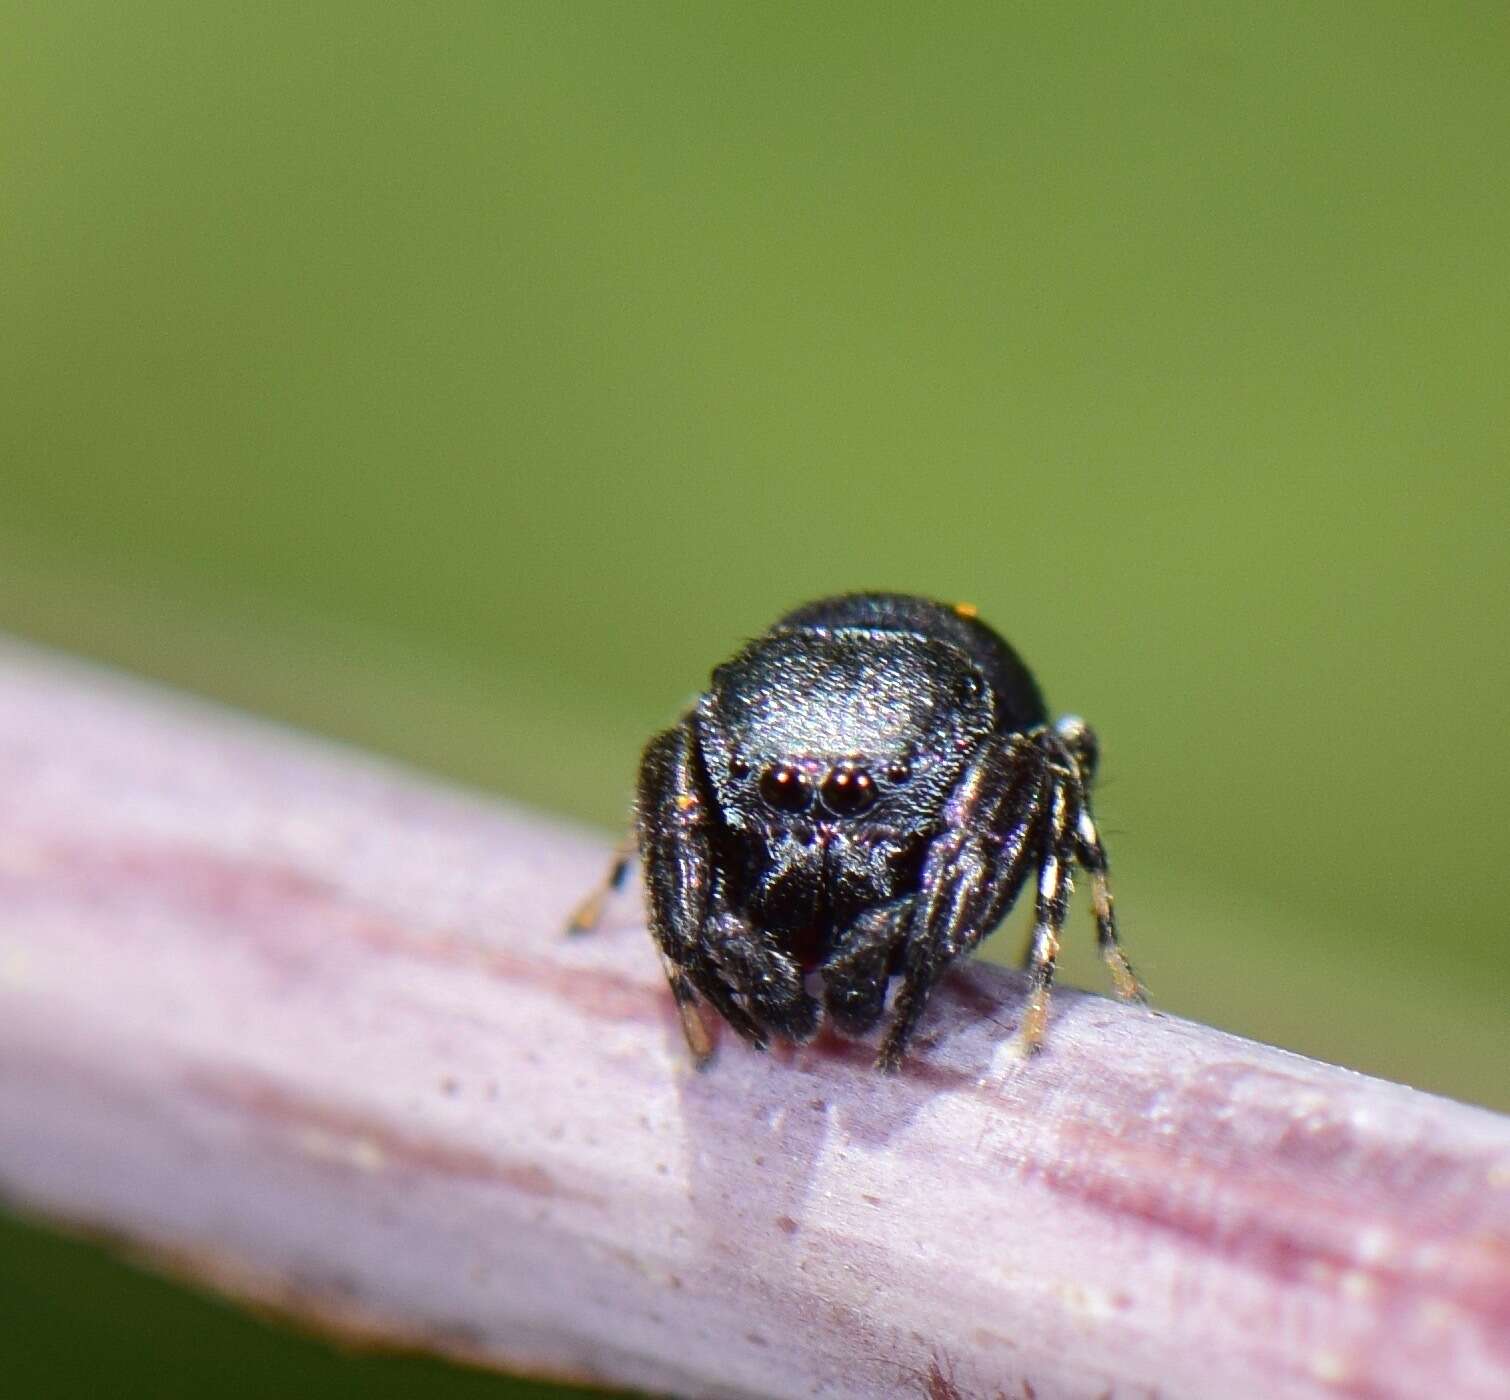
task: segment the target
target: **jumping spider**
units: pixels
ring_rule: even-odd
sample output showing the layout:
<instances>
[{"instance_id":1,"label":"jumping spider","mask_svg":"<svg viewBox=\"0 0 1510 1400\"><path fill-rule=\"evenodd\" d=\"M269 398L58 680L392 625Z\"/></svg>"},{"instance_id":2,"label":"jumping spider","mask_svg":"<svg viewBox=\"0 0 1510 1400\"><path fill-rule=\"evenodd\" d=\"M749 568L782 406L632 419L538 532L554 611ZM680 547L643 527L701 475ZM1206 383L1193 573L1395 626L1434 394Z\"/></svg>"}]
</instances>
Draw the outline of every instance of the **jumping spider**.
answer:
<instances>
[{"instance_id":1,"label":"jumping spider","mask_svg":"<svg viewBox=\"0 0 1510 1400\"><path fill-rule=\"evenodd\" d=\"M638 851L646 873L651 924L694 1056L703 1061L712 1044L695 1006L704 997L745 1040L763 1049L771 1032L802 1042L816 1034L823 1009L846 1034L863 1034L884 1016L890 978L901 982L876 1061L881 1070L897 1070L935 982L951 961L971 950L1004 919L1029 875L1036 879L1036 919L1026 959L1032 986L1018 1041L1024 1053L1040 1047L1075 864L1089 872L1100 948L1120 997L1143 1000L1144 992L1118 942L1104 850L1089 805L1098 749L1091 728L1076 717L1050 724L1037 684L1014 650L968 608L895 594L854 594L817 601L788 614L712 673L711 686L677 725L651 739L641 759L637 808ZM596 920L601 890L572 919L577 931ZM821 976L822 1007L807 987L812 972ZM616 864L607 887L619 885L628 852Z\"/></svg>"}]
</instances>

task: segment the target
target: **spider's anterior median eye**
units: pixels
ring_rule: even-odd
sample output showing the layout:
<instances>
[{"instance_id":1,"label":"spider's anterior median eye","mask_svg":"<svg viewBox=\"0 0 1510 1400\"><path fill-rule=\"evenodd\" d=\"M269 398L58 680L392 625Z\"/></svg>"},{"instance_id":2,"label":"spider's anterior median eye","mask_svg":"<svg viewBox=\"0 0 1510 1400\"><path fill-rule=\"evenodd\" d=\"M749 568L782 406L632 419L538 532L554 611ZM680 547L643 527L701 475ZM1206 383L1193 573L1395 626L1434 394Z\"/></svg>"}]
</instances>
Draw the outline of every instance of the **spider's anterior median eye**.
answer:
<instances>
[{"instance_id":1,"label":"spider's anterior median eye","mask_svg":"<svg viewBox=\"0 0 1510 1400\"><path fill-rule=\"evenodd\" d=\"M821 789L824 806L835 815L842 817L857 815L870 807L877 797L875 785L870 773L863 768L837 767L826 777Z\"/></svg>"},{"instance_id":2,"label":"spider's anterior median eye","mask_svg":"<svg viewBox=\"0 0 1510 1400\"><path fill-rule=\"evenodd\" d=\"M762 773L758 787L762 799L775 810L788 813L800 812L809 805L812 795L811 790L805 778L799 770L787 764L777 764L768 768Z\"/></svg>"}]
</instances>

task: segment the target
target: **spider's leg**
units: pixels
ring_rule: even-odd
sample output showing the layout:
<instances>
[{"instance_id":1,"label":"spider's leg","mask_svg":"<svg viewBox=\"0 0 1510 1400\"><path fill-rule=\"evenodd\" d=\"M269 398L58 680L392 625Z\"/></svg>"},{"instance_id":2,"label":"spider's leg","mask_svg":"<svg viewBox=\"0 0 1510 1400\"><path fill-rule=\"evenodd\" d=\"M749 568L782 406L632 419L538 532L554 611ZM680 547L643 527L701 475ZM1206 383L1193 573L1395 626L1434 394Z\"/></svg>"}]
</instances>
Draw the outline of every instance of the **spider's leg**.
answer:
<instances>
[{"instance_id":1,"label":"spider's leg","mask_svg":"<svg viewBox=\"0 0 1510 1400\"><path fill-rule=\"evenodd\" d=\"M600 921L607 898L621 888L636 850L635 836L632 832L627 834L615 849L612 862L605 878L578 904L569 917L565 930L568 935L574 936L592 931Z\"/></svg>"},{"instance_id":2,"label":"spider's leg","mask_svg":"<svg viewBox=\"0 0 1510 1400\"><path fill-rule=\"evenodd\" d=\"M1040 1049L1046 1023L1050 992L1072 885L1072 862L1074 858L1074 820L1078 813L1078 782L1051 762L1047 811L1040 830L1038 877L1035 917L1029 956L1030 995L1017 1040L1018 1053L1027 1056Z\"/></svg>"},{"instance_id":3,"label":"spider's leg","mask_svg":"<svg viewBox=\"0 0 1510 1400\"><path fill-rule=\"evenodd\" d=\"M1091 874L1093 908L1100 952L1110 972L1117 995L1122 999L1148 1003L1147 993L1132 967L1119 941L1113 898L1109 888L1107 857L1087 801L1083 795L1075 833L1075 852L1080 864Z\"/></svg>"},{"instance_id":4,"label":"spider's leg","mask_svg":"<svg viewBox=\"0 0 1510 1400\"><path fill-rule=\"evenodd\" d=\"M1004 918L1023 881L1042 820L1049 768L1035 741L1019 736L995 736L986 742L946 804L943 830L932 839L925 858L919 892L905 935L901 982L892 1022L881 1045L877 1063L883 1070L895 1070L923 1011L931 988L949 961L972 948Z\"/></svg>"},{"instance_id":5,"label":"spider's leg","mask_svg":"<svg viewBox=\"0 0 1510 1400\"><path fill-rule=\"evenodd\" d=\"M678 1012L684 1036L695 1063L700 1068L710 1060L714 1049L714 1043L710 1032L699 1011L696 994L689 978L662 953L661 960Z\"/></svg>"},{"instance_id":6,"label":"spider's leg","mask_svg":"<svg viewBox=\"0 0 1510 1400\"><path fill-rule=\"evenodd\" d=\"M1066 716L1055 724L1054 735L1063 745L1079 779L1079 810L1075 831L1075 854L1079 864L1092 876L1092 905L1097 927L1099 950L1108 967L1118 996L1125 1000L1147 1001L1146 992L1120 945L1109 878L1107 857L1090 807L1090 791L1094 781L1100 747L1094 732L1085 721L1075 716Z\"/></svg>"},{"instance_id":7,"label":"spider's leg","mask_svg":"<svg viewBox=\"0 0 1510 1400\"><path fill-rule=\"evenodd\" d=\"M695 731L689 718L652 738L641 759L637 807L640 845L648 894L651 934L659 948L692 1055L701 1064L711 1052L711 1038L696 1016L694 988L704 994L734 1030L753 1043L764 1046L764 1034L749 1013L736 1002L707 956L706 935L714 878L710 836L715 819L713 803L702 778Z\"/></svg>"},{"instance_id":8,"label":"spider's leg","mask_svg":"<svg viewBox=\"0 0 1510 1400\"><path fill-rule=\"evenodd\" d=\"M1080 782L1077 790L1083 807L1085 796L1094 777L1099 756L1099 746L1094 732L1085 721L1077 716L1065 716L1055 722L1052 732L1044 731L1038 737L1048 759L1070 774L1078 773ZM1032 971L1036 959L1036 927L1029 935L1018 964L1023 971Z\"/></svg>"},{"instance_id":9,"label":"spider's leg","mask_svg":"<svg viewBox=\"0 0 1510 1400\"><path fill-rule=\"evenodd\" d=\"M836 1024L848 1034L859 1035L869 1030L883 1015L893 955L911 914L913 900L909 896L864 910L841 936L822 967L825 1006Z\"/></svg>"},{"instance_id":10,"label":"spider's leg","mask_svg":"<svg viewBox=\"0 0 1510 1400\"><path fill-rule=\"evenodd\" d=\"M1094 731L1084 719L1071 715L1063 717L1056 722L1053 729L1053 737L1059 741L1079 775L1082 794L1088 793L1094 781L1099 760L1099 743Z\"/></svg>"}]
</instances>

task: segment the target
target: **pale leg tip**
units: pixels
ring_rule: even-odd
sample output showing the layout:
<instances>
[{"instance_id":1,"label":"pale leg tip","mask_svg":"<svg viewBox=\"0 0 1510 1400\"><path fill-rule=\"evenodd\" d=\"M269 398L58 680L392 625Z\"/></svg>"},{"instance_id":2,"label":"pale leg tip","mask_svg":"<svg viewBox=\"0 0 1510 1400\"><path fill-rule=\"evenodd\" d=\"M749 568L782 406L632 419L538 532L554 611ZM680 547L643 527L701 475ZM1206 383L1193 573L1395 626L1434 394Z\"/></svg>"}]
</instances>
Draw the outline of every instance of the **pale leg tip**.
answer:
<instances>
[{"instance_id":1,"label":"pale leg tip","mask_svg":"<svg viewBox=\"0 0 1510 1400\"><path fill-rule=\"evenodd\" d=\"M1120 950L1108 952L1105 960L1112 980L1115 993L1122 1001L1147 1005L1149 1000L1147 990L1133 971L1125 956L1120 954Z\"/></svg>"},{"instance_id":2,"label":"pale leg tip","mask_svg":"<svg viewBox=\"0 0 1510 1400\"><path fill-rule=\"evenodd\" d=\"M1009 1043L1008 1058L1013 1061L1025 1063L1037 1056L1043 1049L1043 1040L1041 1031L1035 1035L1024 1030L1017 1033Z\"/></svg>"},{"instance_id":3,"label":"pale leg tip","mask_svg":"<svg viewBox=\"0 0 1510 1400\"><path fill-rule=\"evenodd\" d=\"M569 916L565 924L563 932L566 937L577 937L590 932L597 926L601 918L604 906L604 892L600 889L592 894L576 907Z\"/></svg>"}]
</instances>

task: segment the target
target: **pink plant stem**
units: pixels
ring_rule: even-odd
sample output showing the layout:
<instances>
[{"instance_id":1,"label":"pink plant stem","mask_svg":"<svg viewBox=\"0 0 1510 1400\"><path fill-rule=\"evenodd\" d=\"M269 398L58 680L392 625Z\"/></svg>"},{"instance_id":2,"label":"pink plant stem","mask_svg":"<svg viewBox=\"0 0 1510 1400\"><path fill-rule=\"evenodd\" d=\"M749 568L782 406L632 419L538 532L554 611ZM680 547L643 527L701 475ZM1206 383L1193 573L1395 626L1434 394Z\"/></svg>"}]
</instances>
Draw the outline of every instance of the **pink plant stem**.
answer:
<instances>
[{"instance_id":1,"label":"pink plant stem","mask_svg":"<svg viewBox=\"0 0 1510 1400\"><path fill-rule=\"evenodd\" d=\"M0 647L0 1192L17 1209L116 1237L211 1285L349 1335L491 1365L700 1396L1144 1397L1505 1396L1510 1393L1510 1121L1185 1022L1065 990L1056 996L1046 1053L1023 1065L1006 1053L1021 1004L1021 979L977 963L941 991L906 1072L889 1080L870 1069L871 1048L834 1039L761 1057L724 1035L713 1067L696 1074L631 892L592 938L560 937L567 910L600 876L608 845L545 818L430 782L385 763L23 648Z\"/></svg>"}]
</instances>

